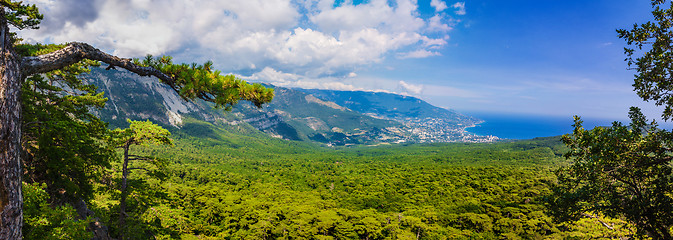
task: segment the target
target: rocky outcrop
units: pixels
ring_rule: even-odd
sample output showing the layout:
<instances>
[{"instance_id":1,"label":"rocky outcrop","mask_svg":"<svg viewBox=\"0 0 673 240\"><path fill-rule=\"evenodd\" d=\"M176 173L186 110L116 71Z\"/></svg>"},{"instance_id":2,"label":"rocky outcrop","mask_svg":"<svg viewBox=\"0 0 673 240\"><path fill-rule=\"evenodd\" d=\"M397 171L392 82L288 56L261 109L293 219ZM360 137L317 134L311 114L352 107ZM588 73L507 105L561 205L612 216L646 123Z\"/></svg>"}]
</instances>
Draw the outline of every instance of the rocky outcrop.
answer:
<instances>
[{"instance_id":1,"label":"rocky outcrop","mask_svg":"<svg viewBox=\"0 0 673 240\"><path fill-rule=\"evenodd\" d=\"M85 219L89 218L92 220L89 224L88 230L92 232L94 236L91 240L114 240L109 235L109 231L107 226L103 225L103 224L98 217L96 217L93 211L89 209L84 201L80 199L73 204L73 206L81 219Z\"/></svg>"}]
</instances>

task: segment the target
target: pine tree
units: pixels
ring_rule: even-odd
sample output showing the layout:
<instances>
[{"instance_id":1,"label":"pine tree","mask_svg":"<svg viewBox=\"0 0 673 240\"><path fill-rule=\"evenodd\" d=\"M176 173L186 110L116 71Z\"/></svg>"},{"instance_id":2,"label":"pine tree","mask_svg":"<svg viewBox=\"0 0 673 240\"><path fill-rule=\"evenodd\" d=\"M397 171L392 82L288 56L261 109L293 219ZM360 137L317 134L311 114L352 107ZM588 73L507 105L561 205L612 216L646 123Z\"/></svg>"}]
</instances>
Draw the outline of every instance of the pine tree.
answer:
<instances>
[{"instance_id":1,"label":"pine tree","mask_svg":"<svg viewBox=\"0 0 673 240\"><path fill-rule=\"evenodd\" d=\"M100 65L93 61L83 61L66 68L40 75L29 76L24 82L21 90L22 118L22 159L24 170L24 182L33 183L45 183L52 202L58 205L68 202L72 203L81 199L90 200L94 191L90 179L100 179L104 170L110 166L110 161L114 156L114 149L104 144L109 132L107 125L90 111L103 108L107 100L94 85L85 83L77 77L79 74L89 72L89 67ZM52 51L63 47L56 45L22 45L16 46L17 52L25 56L34 56Z\"/></svg>"},{"instance_id":2,"label":"pine tree","mask_svg":"<svg viewBox=\"0 0 673 240\"><path fill-rule=\"evenodd\" d=\"M143 161L160 168L165 166L165 162L160 159L152 157L135 155L129 153L131 146L138 145L172 145L172 141L169 137L171 132L149 121L134 121L128 120L130 126L124 130L117 129L113 132L111 141L113 146L123 149L122 168L122 176L120 189L121 193L119 219L119 225L120 239L125 239L126 228L126 219L127 215L126 210L127 203L126 200L129 193L128 184L128 179L129 175L132 170L150 170L140 167L129 167L130 161Z\"/></svg>"}]
</instances>

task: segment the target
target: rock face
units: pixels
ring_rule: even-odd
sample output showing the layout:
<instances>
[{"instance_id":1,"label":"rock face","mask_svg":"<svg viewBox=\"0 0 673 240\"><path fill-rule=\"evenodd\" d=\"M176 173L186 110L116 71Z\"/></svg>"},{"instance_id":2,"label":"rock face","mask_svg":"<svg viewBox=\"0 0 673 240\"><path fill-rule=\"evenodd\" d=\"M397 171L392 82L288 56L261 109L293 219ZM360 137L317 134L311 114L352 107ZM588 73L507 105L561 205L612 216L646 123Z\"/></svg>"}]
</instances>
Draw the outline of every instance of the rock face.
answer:
<instances>
[{"instance_id":1,"label":"rock face","mask_svg":"<svg viewBox=\"0 0 673 240\"><path fill-rule=\"evenodd\" d=\"M88 217L92 217L92 222L89 223L89 229L94 235L93 240L113 240L109 235L108 227L104 225L100 222L99 218L95 216L93 211L89 209L84 201L80 199L73 205L81 219L85 219Z\"/></svg>"},{"instance_id":2,"label":"rock face","mask_svg":"<svg viewBox=\"0 0 673 240\"><path fill-rule=\"evenodd\" d=\"M127 127L126 119L139 120L149 119L161 125L177 128L182 128L185 117L212 123L216 125L249 125L271 136L290 140L318 142L329 145L374 144L389 142L426 142L469 141L464 130L466 126L471 126L479 120L430 105L418 99L399 95L359 92L327 92L319 90L308 90L292 89L270 86L275 89L275 96L272 102L259 109L246 102L241 102L230 112L212 108L211 104L203 101L187 102L178 96L173 90L156 79L134 75L121 70L105 70L101 68L93 69L90 74L83 76L88 82L96 84L109 100L105 108L98 110L99 116L114 127Z\"/></svg>"},{"instance_id":3,"label":"rock face","mask_svg":"<svg viewBox=\"0 0 673 240\"><path fill-rule=\"evenodd\" d=\"M182 100L171 88L155 79L148 77L143 77L120 70L111 70L107 71L100 68L92 70L90 74L83 76L86 80L98 86L99 90L104 92L108 100L106 107L99 112L103 118L107 118L113 125L125 125L125 119L152 119L160 122L164 124L179 127L182 122L182 115L200 110L195 104Z\"/></svg>"}]
</instances>

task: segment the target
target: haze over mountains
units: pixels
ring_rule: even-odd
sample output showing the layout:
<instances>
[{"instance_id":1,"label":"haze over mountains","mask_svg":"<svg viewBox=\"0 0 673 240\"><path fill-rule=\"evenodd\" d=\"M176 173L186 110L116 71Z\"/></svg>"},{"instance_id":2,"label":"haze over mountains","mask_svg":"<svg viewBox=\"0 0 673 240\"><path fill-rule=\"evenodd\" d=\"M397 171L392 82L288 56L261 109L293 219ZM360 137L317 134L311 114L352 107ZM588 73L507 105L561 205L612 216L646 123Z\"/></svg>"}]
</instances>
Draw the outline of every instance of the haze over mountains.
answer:
<instances>
[{"instance_id":1,"label":"haze over mountains","mask_svg":"<svg viewBox=\"0 0 673 240\"><path fill-rule=\"evenodd\" d=\"M184 101L171 89L155 79L137 76L122 70L105 70L101 68L95 68L85 78L99 87L109 99L105 108L99 111L100 117L114 126L126 126L126 120L150 119L165 126L183 128L185 120L204 121L219 127L242 126L250 126L271 136L290 140L315 142L332 146L366 144L417 142L490 142L499 138L491 136L479 136L465 132L465 128L481 122L481 120L449 110L433 106L417 98L387 93L373 92L293 89L272 86L275 90L275 96L272 102L259 109L247 103L241 103L229 112L213 108L210 104L203 101L189 102Z\"/></svg>"}]
</instances>

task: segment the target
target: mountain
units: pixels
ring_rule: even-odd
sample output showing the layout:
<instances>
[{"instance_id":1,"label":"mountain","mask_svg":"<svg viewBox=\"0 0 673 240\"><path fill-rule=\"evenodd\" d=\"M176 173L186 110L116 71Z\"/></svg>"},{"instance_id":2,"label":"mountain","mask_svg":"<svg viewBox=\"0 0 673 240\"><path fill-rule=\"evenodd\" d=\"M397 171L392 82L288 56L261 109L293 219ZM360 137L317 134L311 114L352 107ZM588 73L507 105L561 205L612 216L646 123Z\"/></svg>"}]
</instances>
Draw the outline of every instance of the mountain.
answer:
<instances>
[{"instance_id":1,"label":"mountain","mask_svg":"<svg viewBox=\"0 0 673 240\"><path fill-rule=\"evenodd\" d=\"M465 133L466 127L471 127L484 121L473 117L464 115L455 111L434 106L420 99L414 97L381 92L349 91L320 90L316 89L299 89L299 90L324 100L333 102L339 105L372 117L383 119L393 120L401 123L409 130L413 133L410 140L414 142L452 142L456 141L475 142L480 142L498 140L494 137L481 137Z\"/></svg>"},{"instance_id":2,"label":"mountain","mask_svg":"<svg viewBox=\"0 0 673 240\"><path fill-rule=\"evenodd\" d=\"M479 142L496 140L498 138L477 136L464 132L465 127L478 123L478 119L462 115L449 110L435 107L417 98L385 93L355 92L291 89L268 85L275 89L275 96L272 102L259 109L246 102L242 102L228 112L218 109L213 109L212 104L199 100L191 102L184 101L171 89L154 78L142 77L120 70L96 68L83 77L87 82L96 84L109 100L105 108L98 111L99 116L114 127L127 127L126 119L138 120L150 119L164 126L174 128L179 131L200 132L192 128L200 126L198 122L206 122L221 128L232 129L255 129L277 138L299 141L315 142L332 146L362 144L372 144L402 142L441 142L460 141Z\"/></svg>"},{"instance_id":3,"label":"mountain","mask_svg":"<svg viewBox=\"0 0 673 240\"><path fill-rule=\"evenodd\" d=\"M333 102L339 105L374 117L399 120L412 119L442 118L455 125L464 124L472 125L481 121L473 117L463 115L452 110L437 107L415 97L379 92L351 91L317 90L319 89L297 89L303 92L324 100Z\"/></svg>"}]
</instances>

